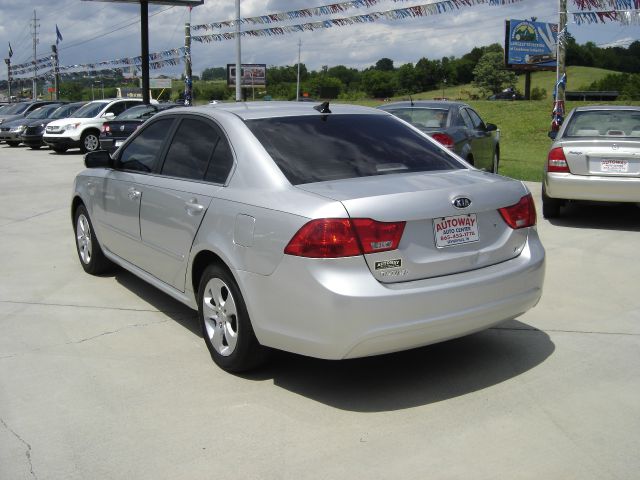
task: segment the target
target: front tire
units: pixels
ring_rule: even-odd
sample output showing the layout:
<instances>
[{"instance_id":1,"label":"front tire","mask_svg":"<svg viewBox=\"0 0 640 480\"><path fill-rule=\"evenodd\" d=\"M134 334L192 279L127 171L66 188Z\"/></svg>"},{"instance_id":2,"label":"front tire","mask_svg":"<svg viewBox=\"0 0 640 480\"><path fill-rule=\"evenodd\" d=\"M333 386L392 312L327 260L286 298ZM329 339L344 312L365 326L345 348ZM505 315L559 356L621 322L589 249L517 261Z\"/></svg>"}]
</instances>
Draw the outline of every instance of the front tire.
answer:
<instances>
[{"instance_id":1,"label":"front tire","mask_svg":"<svg viewBox=\"0 0 640 480\"><path fill-rule=\"evenodd\" d=\"M82 153L86 153L91 152L98 150L100 146L99 141L99 137L97 133L93 131L89 131L84 133L81 137L81 149Z\"/></svg>"},{"instance_id":2,"label":"front tire","mask_svg":"<svg viewBox=\"0 0 640 480\"><path fill-rule=\"evenodd\" d=\"M105 272L109 270L112 264L104 255L98 242L88 213L84 205L80 205L75 211L74 220L77 253L81 264L86 273L97 275Z\"/></svg>"},{"instance_id":3,"label":"front tire","mask_svg":"<svg viewBox=\"0 0 640 480\"><path fill-rule=\"evenodd\" d=\"M267 357L267 350L259 344L255 336L243 298L233 276L224 268L216 263L205 268L200 281L198 295L198 310L204 339L213 360L219 367L228 372L242 372L256 367L265 361Z\"/></svg>"}]
</instances>

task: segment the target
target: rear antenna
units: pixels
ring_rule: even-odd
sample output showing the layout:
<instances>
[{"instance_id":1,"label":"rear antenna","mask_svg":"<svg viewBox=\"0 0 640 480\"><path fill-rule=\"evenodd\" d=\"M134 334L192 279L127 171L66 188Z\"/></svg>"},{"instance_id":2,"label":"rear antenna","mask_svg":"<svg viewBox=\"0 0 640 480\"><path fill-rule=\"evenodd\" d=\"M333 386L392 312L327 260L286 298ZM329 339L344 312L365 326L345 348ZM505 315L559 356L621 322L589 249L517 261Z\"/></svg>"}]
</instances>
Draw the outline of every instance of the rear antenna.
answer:
<instances>
[{"instance_id":1,"label":"rear antenna","mask_svg":"<svg viewBox=\"0 0 640 480\"><path fill-rule=\"evenodd\" d=\"M414 106L414 102L411 95L409 95L410 101L410 106L412 107Z\"/></svg>"},{"instance_id":2,"label":"rear antenna","mask_svg":"<svg viewBox=\"0 0 640 480\"><path fill-rule=\"evenodd\" d=\"M326 101L322 103L322 104L314 106L313 108L318 111L322 114L325 114L332 113L330 109L329 108L329 101Z\"/></svg>"}]
</instances>

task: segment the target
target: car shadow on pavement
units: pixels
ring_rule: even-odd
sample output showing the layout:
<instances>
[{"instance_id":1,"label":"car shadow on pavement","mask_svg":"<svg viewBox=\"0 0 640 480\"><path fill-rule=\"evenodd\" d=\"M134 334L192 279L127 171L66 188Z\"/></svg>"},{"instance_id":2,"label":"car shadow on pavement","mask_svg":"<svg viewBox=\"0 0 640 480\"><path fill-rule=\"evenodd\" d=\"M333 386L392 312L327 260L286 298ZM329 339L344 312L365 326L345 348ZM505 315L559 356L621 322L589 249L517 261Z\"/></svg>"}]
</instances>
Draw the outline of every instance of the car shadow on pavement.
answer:
<instances>
[{"instance_id":1,"label":"car shadow on pavement","mask_svg":"<svg viewBox=\"0 0 640 480\"><path fill-rule=\"evenodd\" d=\"M136 295L156 309L170 318L197 336L202 337L197 317L197 312L195 311L127 271L123 269L117 268L113 275L118 284L119 284Z\"/></svg>"},{"instance_id":2,"label":"car shadow on pavement","mask_svg":"<svg viewBox=\"0 0 640 480\"><path fill-rule=\"evenodd\" d=\"M247 379L262 381L272 379L275 385L297 394L342 410L361 412L391 411L430 404L469 394L512 379L544 362L554 352L555 347L547 334L528 325L512 319L486 331L450 341L399 353L350 360L334 361L322 360L275 351L272 361L260 371L242 376Z\"/></svg>"},{"instance_id":3,"label":"car shadow on pavement","mask_svg":"<svg viewBox=\"0 0 640 480\"><path fill-rule=\"evenodd\" d=\"M634 204L622 204L608 205L593 202L575 203L571 202L565 206L561 210L560 216L549 220L552 225L561 227L627 231L640 231L640 207Z\"/></svg>"},{"instance_id":4,"label":"car shadow on pavement","mask_svg":"<svg viewBox=\"0 0 640 480\"><path fill-rule=\"evenodd\" d=\"M556 349L546 333L516 320L509 320L492 328L466 337L403 352L349 360L333 361L317 359L280 351L273 351L270 361L262 368L239 376L249 381L273 381L274 385L302 396L343 410L365 412L391 411L429 404L457 397L481 390L514 378L544 362ZM114 273L115 281L197 336L202 337L196 312L125 270L117 269Z\"/></svg>"}]
</instances>

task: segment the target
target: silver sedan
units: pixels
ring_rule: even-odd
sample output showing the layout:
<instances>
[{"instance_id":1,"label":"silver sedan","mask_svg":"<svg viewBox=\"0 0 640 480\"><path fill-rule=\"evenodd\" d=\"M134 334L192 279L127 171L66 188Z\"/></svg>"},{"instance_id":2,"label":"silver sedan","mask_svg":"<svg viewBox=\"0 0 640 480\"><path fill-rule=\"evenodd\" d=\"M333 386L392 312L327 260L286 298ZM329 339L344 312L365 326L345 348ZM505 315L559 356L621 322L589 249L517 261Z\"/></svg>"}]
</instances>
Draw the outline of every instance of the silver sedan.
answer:
<instances>
[{"instance_id":1,"label":"silver sedan","mask_svg":"<svg viewBox=\"0 0 640 480\"><path fill-rule=\"evenodd\" d=\"M77 175L70 207L80 262L85 271L95 275L117 264L198 311L204 339L214 361L226 371L243 371L263 362L271 348L327 359L344 359L404 350L465 335L515 317L536 305L542 293L545 254L537 233L533 198L524 183L473 169L429 137L381 110L342 105L276 102L256 102L173 109L154 116L111 156L106 152L92 152L85 157L87 169Z\"/></svg>"},{"instance_id":2,"label":"silver sedan","mask_svg":"<svg viewBox=\"0 0 640 480\"><path fill-rule=\"evenodd\" d=\"M557 217L561 213L561 209L568 201L640 202L640 108L628 106L588 106L572 110L557 135L551 135L555 140L550 149L544 171L542 196L543 202L543 215L547 218Z\"/></svg>"}]
</instances>

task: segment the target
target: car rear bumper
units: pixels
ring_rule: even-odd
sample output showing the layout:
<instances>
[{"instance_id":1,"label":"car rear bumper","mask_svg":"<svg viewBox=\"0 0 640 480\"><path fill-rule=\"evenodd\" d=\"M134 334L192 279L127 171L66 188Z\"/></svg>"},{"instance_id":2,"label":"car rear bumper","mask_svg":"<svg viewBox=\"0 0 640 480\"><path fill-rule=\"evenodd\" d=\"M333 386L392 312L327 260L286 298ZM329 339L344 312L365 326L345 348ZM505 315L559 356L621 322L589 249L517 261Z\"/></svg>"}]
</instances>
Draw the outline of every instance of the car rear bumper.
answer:
<instances>
[{"instance_id":1,"label":"car rear bumper","mask_svg":"<svg viewBox=\"0 0 640 480\"><path fill-rule=\"evenodd\" d=\"M328 359L354 358L410 349L473 333L519 315L536 305L541 297L545 266L545 253L535 230L531 230L526 246L518 257L502 263L473 271L430 279L383 285L374 279L361 256L331 260L314 260L286 255L272 275L264 276L247 272L236 272L244 294L257 338L263 345L310 356Z\"/></svg>"},{"instance_id":2,"label":"car rear bumper","mask_svg":"<svg viewBox=\"0 0 640 480\"><path fill-rule=\"evenodd\" d=\"M69 137L48 136L44 135L43 138L44 143L52 147L76 148L80 147L80 141Z\"/></svg>"},{"instance_id":3,"label":"car rear bumper","mask_svg":"<svg viewBox=\"0 0 640 480\"><path fill-rule=\"evenodd\" d=\"M583 176L566 173L546 173L543 180L546 195L550 198L576 200L602 201L619 202L640 202L640 177L602 176Z\"/></svg>"},{"instance_id":4,"label":"car rear bumper","mask_svg":"<svg viewBox=\"0 0 640 480\"><path fill-rule=\"evenodd\" d=\"M116 146L115 145L117 139L112 139L114 138L100 136L99 140L100 144L100 149L108 151L111 154L115 152L119 146L120 145ZM122 140L118 141L121 145L122 141Z\"/></svg>"}]
</instances>

